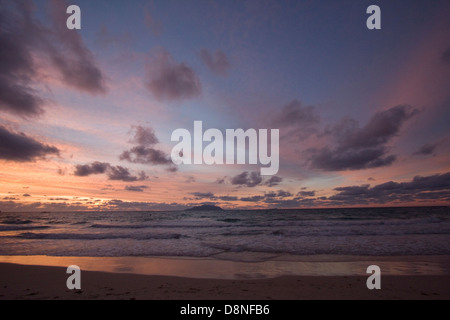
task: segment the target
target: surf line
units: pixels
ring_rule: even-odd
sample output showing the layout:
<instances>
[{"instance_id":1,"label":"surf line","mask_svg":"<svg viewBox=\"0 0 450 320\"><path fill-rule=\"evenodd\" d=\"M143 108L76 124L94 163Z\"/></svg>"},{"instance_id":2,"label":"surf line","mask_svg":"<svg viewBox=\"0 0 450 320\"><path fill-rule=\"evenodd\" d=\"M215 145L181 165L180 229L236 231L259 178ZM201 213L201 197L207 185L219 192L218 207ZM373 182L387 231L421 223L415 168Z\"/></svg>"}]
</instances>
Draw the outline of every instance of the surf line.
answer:
<instances>
[{"instance_id":1,"label":"surf line","mask_svg":"<svg viewBox=\"0 0 450 320\"><path fill-rule=\"evenodd\" d=\"M270 129L270 144L268 140L268 129L261 129L257 130L251 128L245 131L242 129L225 129L225 144L224 141L224 134L219 129L211 128L203 132L203 121L194 121L194 130L193 139L190 131L186 129L181 128L174 130L171 136L171 142L180 142L173 147L171 154L172 162L176 165L199 165L204 164L208 165L239 164L249 164L254 165L258 163L265 167L260 168L261 175L276 175L279 169L279 129ZM210 142L204 148L203 147L203 142ZM270 155L267 153L270 145Z\"/></svg>"}]
</instances>

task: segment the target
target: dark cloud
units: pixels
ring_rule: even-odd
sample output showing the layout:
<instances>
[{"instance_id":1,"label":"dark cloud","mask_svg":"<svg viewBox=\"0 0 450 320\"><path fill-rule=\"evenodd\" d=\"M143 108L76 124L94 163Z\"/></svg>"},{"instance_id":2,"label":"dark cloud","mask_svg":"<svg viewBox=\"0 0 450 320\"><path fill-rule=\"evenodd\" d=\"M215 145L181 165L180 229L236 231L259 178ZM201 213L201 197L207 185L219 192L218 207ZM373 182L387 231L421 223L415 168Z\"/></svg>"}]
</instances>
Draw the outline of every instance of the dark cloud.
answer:
<instances>
[{"instance_id":1,"label":"dark cloud","mask_svg":"<svg viewBox=\"0 0 450 320\"><path fill-rule=\"evenodd\" d=\"M31 195L29 194L24 194L21 196L26 197L31 197Z\"/></svg>"},{"instance_id":2,"label":"dark cloud","mask_svg":"<svg viewBox=\"0 0 450 320\"><path fill-rule=\"evenodd\" d=\"M31 1L1 1L0 24L0 110L26 117L31 117L39 115L43 112L44 100L39 96L39 92L32 86L41 81L42 77L37 74L34 56L38 55L43 62L54 66L61 76L64 83L76 89L93 94L106 91L104 84L104 76L98 67L92 54L86 46L78 32L73 30L68 30L65 26L67 17L66 13L67 3L62 0L52 0L49 7L52 25L48 27L40 23L34 16L35 11Z\"/></svg>"},{"instance_id":3,"label":"dark cloud","mask_svg":"<svg viewBox=\"0 0 450 320\"><path fill-rule=\"evenodd\" d=\"M136 146L129 150L125 151L120 155L119 160L126 160L132 163L163 165L172 164L172 161L163 151L152 148L141 146Z\"/></svg>"},{"instance_id":4,"label":"dark cloud","mask_svg":"<svg viewBox=\"0 0 450 320\"><path fill-rule=\"evenodd\" d=\"M142 185L140 186L125 186L125 190L127 191L138 192L143 192L146 188L147 190L148 186Z\"/></svg>"},{"instance_id":5,"label":"dark cloud","mask_svg":"<svg viewBox=\"0 0 450 320\"><path fill-rule=\"evenodd\" d=\"M219 178L216 179L215 183L220 184L224 184L227 178L226 175L225 177Z\"/></svg>"},{"instance_id":6,"label":"dark cloud","mask_svg":"<svg viewBox=\"0 0 450 320\"><path fill-rule=\"evenodd\" d=\"M268 180L264 182L264 185L271 187L273 187L279 185L282 181L283 179L281 177L275 176L271 176Z\"/></svg>"},{"instance_id":7,"label":"dark cloud","mask_svg":"<svg viewBox=\"0 0 450 320\"><path fill-rule=\"evenodd\" d=\"M95 174L101 174L105 173L107 169L111 167L112 166L108 163L97 162L99 161L90 164L82 165L76 165L74 175L77 176L87 176Z\"/></svg>"},{"instance_id":8,"label":"dark cloud","mask_svg":"<svg viewBox=\"0 0 450 320\"><path fill-rule=\"evenodd\" d=\"M158 211L183 210L189 208L186 205L177 203L165 203L143 202L129 202L115 199L104 202L100 202L98 199L94 201L84 202L47 202L43 203L39 202L28 203L26 204L14 201L0 201L0 210L7 212L29 212L50 211L54 212L61 211L85 211L89 210L104 211L148 211L153 210Z\"/></svg>"},{"instance_id":9,"label":"dark cloud","mask_svg":"<svg viewBox=\"0 0 450 320\"><path fill-rule=\"evenodd\" d=\"M44 102L30 85L36 73L30 47L31 38L39 32L39 28L33 28L31 20L31 9L29 5L24 2L13 2L7 3L3 0L0 4L1 8L0 15L0 110L26 117L37 116L43 112L42 106Z\"/></svg>"},{"instance_id":10,"label":"dark cloud","mask_svg":"<svg viewBox=\"0 0 450 320\"><path fill-rule=\"evenodd\" d=\"M239 198L241 201L267 204L272 207L287 208L316 207L351 206L364 206L377 204L392 205L411 203L446 201L450 201L450 173L438 174L424 177L420 176L416 176L410 182L395 182L391 181L377 185L371 188L370 185L352 186L339 187L334 189L336 193L329 197L316 197L315 191L300 191L295 197L288 191L280 190L277 192L272 191L263 195L257 195Z\"/></svg>"},{"instance_id":11,"label":"dark cloud","mask_svg":"<svg viewBox=\"0 0 450 320\"><path fill-rule=\"evenodd\" d=\"M320 122L320 118L314 106L304 106L299 100L293 100L283 107L280 112L274 115L272 119L272 124L277 127L282 128L285 133L283 137L286 137L298 139L303 139L318 131L317 130L317 126Z\"/></svg>"},{"instance_id":12,"label":"dark cloud","mask_svg":"<svg viewBox=\"0 0 450 320\"><path fill-rule=\"evenodd\" d=\"M168 52L162 51L153 58L149 67L148 74L148 80L146 84L149 91L159 100L178 100L194 98L200 95L202 90L200 81L193 69L184 63L177 63Z\"/></svg>"},{"instance_id":13,"label":"dark cloud","mask_svg":"<svg viewBox=\"0 0 450 320\"><path fill-rule=\"evenodd\" d=\"M150 146L159 143L159 141L155 134L153 128L149 127L137 126L133 126L133 137L131 140L131 142L140 146Z\"/></svg>"},{"instance_id":14,"label":"dark cloud","mask_svg":"<svg viewBox=\"0 0 450 320\"><path fill-rule=\"evenodd\" d=\"M59 152L58 148L44 144L20 132L18 133L10 131L0 125L0 159L8 160L10 161L25 162L34 161L38 159L44 159L46 156L53 155L59 156Z\"/></svg>"},{"instance_id":15,"label":"dark cloud","mask_svg":"<svg viewBox=\"0 0 450 320\"><path fill-rule=\"evenodd\" d=\"M301 197L314 197L315 195L315 191L299 191L296 195L296 196Z\"/></svg>"},{"instance_id":16,"label":"dark cloud","mask_svg":"<svg viewBox=\"0 0 450 320\"><path fill-rule=\"evenodd\" d=\"M214 199L216 198L214 194L210 192L202 193L204 192L194 192L190 194L192 195L197 199Z\"/></svg>"},{"instance_id":17,"label":"dark cloud","mask_svg":"<svg viewBox=\"0 0 450 320\"><path fill-rule=\"evenodd\" d=\"M450 47L442 53L441 59L444 63L449 64L450 64Z\"/></svg>"},{"instance_id":18,"label":"dark cloud","mask_svg":"<svg viewBox=\"0 0 450 320\"><path fill-rule=\"evenodd\" d=\"M427 143L419 148L415 153L414 151L414 155L430 155L434 154L436 147L437 149L438 143Z\"/></svg>"},{"instance_id":19,"label":"dark cloud","mask_svg":"<svg viewBox=\"0 0 450 320\"><path fill-rule=\"evenodd\" d=\"M137 181L143 179L140 177L131 175L128 168L125 168L121 166L111 166L108 171L107 174L109 180L117 180L129 182Z\"/></svg>"},{"instance_id":20,"label":"dark cloud","mask_svg":"<svg viewBox=\"0 0 450 320\"><path fill-rule=\"evenodd\" d=\"M113 166L108 163L98 162L98 161L90 164L80 165L76 165L75 168L74 175L82 177L99 174L106 174L109 180L118 180L128 182L138 181L142 181L148 179L148 177L145 172L141 171L136 176L131 174L128 168L120 166Z\"/></svg>"},{"instance_id":21,"label":"dark cloud","mask_svg":"<svg viewBox=\"0 0 450 320\"><path fill-rule=\"evenodd\" d=\"M41 81L42 77L36 73L36 62L33 56L38 56L44 62L54 66L61 75L64 83L76 89L90 93L96 93L105 92L104 81L104 76L96 64L93 55L85 46L81 37L77 31L69 30L65 27L67 17L66 13L67 3L62 0L52 0L49 7L52 24L49 28L40 23L34 16L35 11L31 1L17 1L11 2L1 1L0 22L0 110L16 114L25 117L33 117L42 113L45 101L39 96L39 92L32 86Z\"/></svg>"},{"instance_id":22,"label":"dark cloud","mask_svg":"<svg viewBox=\"0 0 450 320\"><path fill-rule=\"evenodd\" d=\"M217 196L210 192L205 192L207 193L201 192L195 192L191 193L195 198L195 200L200 200L205 199L212 200L231 201L237 201L238 199L238 197L234 196L227 196L229 195L223 196Z\"/></svg>"},{"instance_id":23,"label":"dark cloud","mask_svg":"<svg viewBox=\"0 0 450 320\"><path fill-rule=\"evenodd\" d=\"M426 177L418 176L414 177L412 181L399 183L392 181L377 185L371 188L369 185L341 187L334 189L339 192L327 199L337 203L354 204L381 203L381 204L398 201L402 202L413 201L420 199L433 199L438 200L444 197L450 197L450 172L445 174L438 174Z\"/></svg>"},{"instance_id":24,"label":"dark cloud","mask_svg":"<svg viewBox=\"0 0 450 320\"><path fill-rule=\"evenodd\" d=\"M231 184L234 185L245 185L248 187L254 187L258 185L262 182L262 178L259 172L252 172L250 173L245 171L240 174L235 176L231 178Z\"/></svg>"},{"instance_id":25,"label":"dark cloud","mask_svg":"<svg viewBox=\"0 0 450 320\"><path fill-rule=\"evenodd\" d=\"M97 65L94 57L90 50L86 47L79 33L74 30L70 30L65 26L67 18L66 10L69 5L65 0L52 0L50 8L51 17L53 24L52 29L54 32L51 46L48 42L48 51L53 65L58 69L62 76L65 83L79 90L93 94L102 93L106 92L105 79L101 71Z\"/></svg>"},{"instance_id":26,"label":"dark cloud","mask_svg":"<svg viewBox=\"0 0 450 320\"><path fill-rule=\"evenodd\" d=\"M393 163L396 159L396 155L388 155L388 148L386 145L391 139L397 135L404 122L416 114L418 111L409 106L400 105L375 114L364 127L360 128L357 122L352 119L345 119L336 124L325 129L324 136L330 137L333 141L334 146L327 146L321 149L310 149L306 152L309 156L311 167L327 171L354 170L387 166Z\"/></svg>"},{"instance_id":27,"label":"dark cloud","mask_svg":"<svg viewBox=\"0 0 450 320\"><path fill-rule=\"evenodd\" d=\"M249 202L258 202L264 199L264 196L253 196L249 197L242 197L239 199L240 201Z\"/></svg>"},{"instance_id":28,"label":"dark cloud","mask_svg":"<svg viewBox=\"0 0 450 320\"><path fill-rule=\"evenodd\" d=\"M278 190L278 192L272 192L274 191L265 194L264 197L264 201L268 203L277 202L279 199L291 197L294 195L290 193L290 192L282 190Z\"/></svg>"},{"instance_id":29,"label":"dark cloud","mask_svg":"<svg viewBox=\"0 0 450 320\"><path fill-rule=\"evenodd\" d=\"M202 49L199 54L201 59L210 70L212 72L218 75L225 76L227 75L229 70L231 66L228 57L221 50L217 50L213 55L206 49Z\"/></svg>"},{"instance_id":30,"label":"dark cloud","mask_svg":"<svg viewBox=\"0 0 450 320\"><path fill-rule=\"evenodd\" d=\"M133 128L133 137L130 142L138 145L129 150L123 151L119 158L121 160L125 160L132 163L146 164L159 165L168 165L167 171L172 172L178 171L174 165L170 157L164 152L153 147L155 144L159 143L159 141L155 134L154 130L151 127L135 126Z\"/></svg>"}]
</instances>

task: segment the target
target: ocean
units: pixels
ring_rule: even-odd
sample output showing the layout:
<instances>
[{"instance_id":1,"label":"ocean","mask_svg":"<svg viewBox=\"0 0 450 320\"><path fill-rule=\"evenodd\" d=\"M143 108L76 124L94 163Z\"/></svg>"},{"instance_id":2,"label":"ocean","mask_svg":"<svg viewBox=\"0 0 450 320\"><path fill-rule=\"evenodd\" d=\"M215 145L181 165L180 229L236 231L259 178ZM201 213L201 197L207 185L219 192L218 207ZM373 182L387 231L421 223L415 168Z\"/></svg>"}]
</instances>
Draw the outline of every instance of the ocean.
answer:
<instances>
[{"instance_id":1,"label":"ocean","mask_svg":"<svg viewBox=\"0 0 450 320\"><path fill-rule=\"evenodd\" d=\"M296 256L336 255L345 256L413 256L450 255L450 207L406 207L394 208L257 210L195 211L138 212L63 212L41 213L0 213L0 256L19 256L40 255L62 257L165 257L210 258L235 261L258 262Z\"/></svg>"}]
</instances>

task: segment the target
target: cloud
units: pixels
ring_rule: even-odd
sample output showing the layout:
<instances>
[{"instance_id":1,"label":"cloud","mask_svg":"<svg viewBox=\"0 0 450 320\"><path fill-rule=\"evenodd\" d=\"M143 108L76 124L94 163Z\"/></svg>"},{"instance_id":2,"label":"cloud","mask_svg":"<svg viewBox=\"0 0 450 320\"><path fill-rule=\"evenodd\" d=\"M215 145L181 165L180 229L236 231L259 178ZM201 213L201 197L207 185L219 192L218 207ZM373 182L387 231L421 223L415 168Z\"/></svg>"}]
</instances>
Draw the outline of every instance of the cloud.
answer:
<instances>
[{"instance_id":1,"label":"cloud","mask_svg":"<svg viewBox=\"0 0 450 320\"><path fill-rule=\"evenodd\" d=\"M97 66L96 62L92 53L85 45L79 33L65 27L67 17L66 10L69 5L65 0L51 0L50 13L53 24L52 28L53 32L53 43L48 45L48 49L52 63L59 71L66 83L79 90L92 94L102 93L106 92L105 79L101 71Z\"/></svg>"},{"instance_id":2,"label":"cloud","mask_svg":"<svg viewBox=\"0 0 450 320\"><path fill-rule=\"evenodd\" d=\"M234 196L227 196L229 195L221 196L217 196L214 194L210 192L205 192L207 193L201 192L194 192L189 194L193 195L195 198L195 200L203 200L201 199L215 200L228 201L226 202L237 201L238 199L238 197Z\"/></svg>"},{"instance_id":3,"label":"cloud","mask_svg":"<svg viewBox=\"0 0 450 320\"><path fill-rule=\"evenodd\" d=\"M206 49L202 49L199 55L201 59L209 69L212 72L217 75L226 76L231 66L227 56L221 50L217 50L213 55Z\"/></svg>"},{"instance_id":4,"label":"cloud","mask_svg":"<svg viewBox=\"0 0 450 320\"><path fill-rule=\"evenodd\" d=\"M124 201L122 200L115 199L102 202L99 200L91 201L90 203L86 202L83 203L79 202L48 202L44 203L38 202L28 203L24 203L13 201L0 201L0 208L2 211L15 212L37 212L45 210L46 211L85 211L89 210L112 211L148 211L152 210L159 211L182 210L189 208L186 205L177 203L165 203Z\"/></svg>"},{"instance_id":5,"label":"cloud","mask_svg":"<svg viewBox=\"0 0 450 320\"><path fill-rule=\"evenodd\" d=\"M122 181L131 182L141 180L143 180L142 177L136 176L131 175L128 168L125 168L121 166L111 166L107 174L109 180L118 180Z\"/></svg>"},{"instance_id":6,"label":"cloud","mask_svg":"<svg viewBox=\"0 0 450 320\"><path fill-rule=\"evenodd\" d=\"M104 163L96 161L90 164L82 165L76 165L74 175L77 176L84 177L82 176L87 176L95 174L101 174L105 173L107 169L111 167L112 166L108 163Z\"/></svg>"},{"instance_id":7,"label":"cloud","mask_svg":"<svg viewBox=\"0 0 450 320\"><path fill-rule=\"evenodd\" d=\"M413 201L420 199L431 199L438 200L442 198L450 199L450 173L438 174L426 177L418 176L414 177L412 181L399 183L392 181L377 185L371 188L369 185L341 187L334 189L339 192L327 199L338 203L353 204L379 203L383 204L398 201L404 202Z\"/></svg>"},{"instance_id":8,"label":"cloud","mask_svg":"<svg viewBox=\"0 0 450 320\"><path fill-rule=\"evenodd\" d=\"M125 151L120 155L119 160L126 160L132 163L163 165L172 164L171 160L163 151L150 148L142 146L138 146L126 151Z\"/></svg>"},{"instance_id":9,"label":"cloud","mask_svg":"<svg viewBox=\"0 0 450 320\"><path fill-rule=\"evenodd\" d=\"M283 179L281 177L275 176L271 176L265 183L264 181L264 185L271 187L273 187L279 185L279 183L281 183Z\"/></svg>"},{"instance_id":10,"label":"cloud","mask_svg":"<svg viewBox=\"0 0 450 320\"><path fill-rule=\"evenodd\" d=\"M37 116L43 112L42 106L44 102L30 85L36 74L34 63L29 46L31 39L38 31L31 25L23 22L31 20L29 7L23 3L16 2L12 7L3 3L0 12L0 110L16 114L25 117Z\"/></svg>"},{"instance_id":11,"label":"cloud","mask_svg":"<svg viewBox=\"0 0 450 320\"><path fill-rule=\"evenodd\" d=\"M438 143L427 143L420 147L417 151L412 154L417 155L430 155L434 154L436 147L437 149Z\"/></svg>"},{"instance_id":12,"label":"cloud","mask_svg":"<svg viewBox=\"0 0 450 320\"><path fill-rule=\"evenodd\" d=\"M221 178L217 178L215 182L215 183L220 184L224 184L227 178L227 176L225 176Z\"/></svg>"},{"instance_id":13,"label":"cloud","mask_svg":"<svg viewBox=\"0 0 450 320\"><path fill-rule=\"evenodd\" d=\"M240 174L235 176L231 178L231 184L234 185L245 185L248 187L254 187L258 185L262 182L262 178L259 172L253 172L249 173L245 171Z\"/></svg>"},{"instance_id":14,"label":"cloud","mask_svg":"<svg viewBox=\"0 0 450 320\"><path fill-rule=\"evenodd\" d=\"M170 157L164 152L153 147L155 144L159 143L159 141L151 127L135 126L133 128L133 137L130 142L138 145L128 150L123 151L119 158L121 160L125 160L132 163L146 164L159 165L168 165L168 171L173 172L178 170L174 165Z\"/></svg>"},{"instance_id":15,"label":"cloud","mask_svg":"<svg viewBox=\"0 0 450 320\"><path fill-rule=\"evenodd\" d=\"M323 135L328 137L333 140L333 146L326 146L320 149L311 148L305 152L308 154L309 161L312 167L326 171L355 170L387 166L393 163L396 159L396 155L388 155L388 149L386 144L397 135L404 122L417 114L417 110L409 106L401 105L387 110L376 113L364 127L360 128L356 120L347 118L333 125L326 128Z\"/></svg>"},{"instance_id":16,"label":"cloud","mask_svg":"<svg viewBox=\"0 0 450 320\"><path fill-rule=\"evenodd\" d=\"M125 190L127 191L138 192L143 192L146 188L147 190L148 186L142 185L140 186L125 186Z\"/></svg>"},{"instance_id":17,"label":"cloud","mask_svg":"<svg viewBox=\"0 0 450 320\"><path fill-rule=\"evenodd\" d=\"M134 134L133 139L132 137L131 142L141 146L150 146L159 143L159 141L155 134L153 128L149 127L137 126L133 126Z\"/></svg>"},{"instance_id":18,"label":"cloud","mask_svg":"<svg viewBox=\"0 0 450 320\"><path fill-rule=\"evenodd\" d=\"M296 195L296 196L301 197L314 197L315 195L315 191L299 191Z\"/></svg>"},{"instance_id":19,"label":"cloud","mask_svg":"<svg viewBox=\"0 0 450 320\"><path fill-rule=\"evenodd\" d=\"M240 197L240 201L264 204L281 208L322 207L349 206L368 206L376 204L388 205L409 204L428 202L446 201L450 201L450 172L443 174L437 174L429 176L416 176L411 181L405 182L395 182L391 181L377 185L372 187L368 184L357 186L350 186L338 187L334 189L335 194L328 197L321 196L317 197L315 191L300 191L294 197L290 192L282 190L268 192L263 195L257 195L245 197Z\"/></svg>"},{"instance_id":20,"label":"cloud","mask_svg":"<svg viewBox=\"0 0 450 320\"><path fill-rule=\"evenodd\" d=\"M26 197L31 197L31 195L29 194L24 194L21 196Z\"/></svg>"},{"instance_id":21,"label":"cloud","mask_svg":"<svg viewBox=\"0 0 450 320\"><path fill-rule=\"evenodd\" d=\"M34 117L43 113L44 100L39 96L39 92L32 86L41 82L43 77L37 71L35 56L41 58L40 64L48 64L53 66L60 74L64 83L75 89L93 94L105 92L104 76L98 67L92 54L86 46L78 32L73 30L68 30L65 26L67 18L66 14L67 2L60 0L51 0L50 5L50 15L52 23L50 27L44 26L33 16L35 12L32 2L28 1L16 1L7 3L3 0L0 16L0 110L24 117Z\"/></svg>"},{"instance_id":22,"label":"cloud","mask_svg":"<svg viewBox=\"0 0 450 320\"><path fill-rule=\"evenodd\" d=\"M90 164L80 165L76 165L74 173L75 176L83 177L93 175L102 174L106 174L109 180L118 180L128 182L138 181L142 181L148 179L148 176L142 171L137 174L139 175L132 175L129 170L130 169L120 166L113 166L110 164L96 161Z\"/></svg>"},{"instance_id":23,"label":"cloud","mask_svg":"<svg viewBox=\"0 0 450 320\"><path fill-rule=\"evenodd\" d=\"M269 187L273 187L279 185L283 180L283 178L276 176L272 176L268 179L264 181L259 171L251 172L245 171L235 176L230 178L226 176L219 178L214 182L218 184L223 184L229 181L233 185L243 186L244 185L248 187L254 187L258 185L264 185Z\"/></svg>"},{"instance_id":24,"label":"cloud","mask_svg":"<svg viewBox=\"0 0 450 320\"><path fill-rule=\"evenodd\" d=\"M258 202L264 199L264 197L262 196L252 196L250 197L242 197L239 199L240 201L249 202Z\"/></svg>"},{"instance_id":25,"label":"cloud","mask_svg":"<svg viewBox=\"0 0 450 320\"><path fill-rule=\"evenodd\" d=\"M278 190L278 192L272 192L274 191L265 194L265 199L280 198L285 198L293 196L294 195L289 192L284 190Z\"/></svg>"},{"instance_id":26,"label":"cloud","mask_svg":"<svg viewBox=\"0 0 450 320\"><path fill-rule=\"evenodd\" d=\"M215 195L213 193L209 192L203 193L205 192L194 192L190 194L192 195L197 199L216 199Z\"/></svg>"},{"instance_id":27,"label":"cloud","mask_svg":"<svg viewBox=\"0 0 450 320\"><path fill-rule=\"evenodd\" d=\"M147 89L153 94L156 99L161 100L177 100L190 99L199 96L202 90L200 81L193 69L184 63L179 63L174 60L169 53L165 51L162 51L154 56L148 68L148 78L146 84Z\"/></svg>"},{"instance_id":28,"label":"cloud","mask_svg":"<svg viewBox=\"0 0 450 320\"><path fill-rule=\"evenodd\" d=\"M56 147L44 144L20 132L18 133L10 131L0 125L0 159L19 162L25 162L34 161L38 159L43 159L47 156L52 155L58 156L60 152Z\"/></svg>"},{"instance_id":29,"label":"cloud","mask_svg":"<svg viewBox=\"0 0 450 320\"><path fill-rule=\"evenodd\" d=\"M301 140L309 136L313 133L317 132L317 126L320 122L320 118L314 106L305 106L299 101L295 99L287 104L276 114L272 118L272 124L283 129L286 133L284 137L296 138Z\"/></svg>"}]
</instances>

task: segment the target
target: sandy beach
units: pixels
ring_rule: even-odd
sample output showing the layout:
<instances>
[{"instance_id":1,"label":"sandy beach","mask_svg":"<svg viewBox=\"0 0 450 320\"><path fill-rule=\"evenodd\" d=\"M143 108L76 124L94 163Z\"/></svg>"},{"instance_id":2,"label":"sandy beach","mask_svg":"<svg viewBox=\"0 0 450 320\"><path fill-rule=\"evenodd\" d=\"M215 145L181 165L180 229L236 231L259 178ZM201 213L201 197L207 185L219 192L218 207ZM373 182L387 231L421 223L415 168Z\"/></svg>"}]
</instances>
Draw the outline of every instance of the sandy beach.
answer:
<instances>
[{"instance_id":1,"label":"sandy beach","mask_svg":"<svg viewBox=\"0 0 450 320\"><path fill-rule=\"evenodd\" d=\"M420 276L386 276L382 278L382 290L368 290L366 286L366 277L358 276L285 276L267 279L244 280L201 279L167 276L157 276L89 271L83 271L81 276L82 290L68 290L66 286L67 275L65 268L57 267L24 265L1 263L0 268L0 300L17 299L43 299L130 300L261 300L349 299L354 300L379 299L450 299L450 275Z\"/></svg>"}]
</instances>

